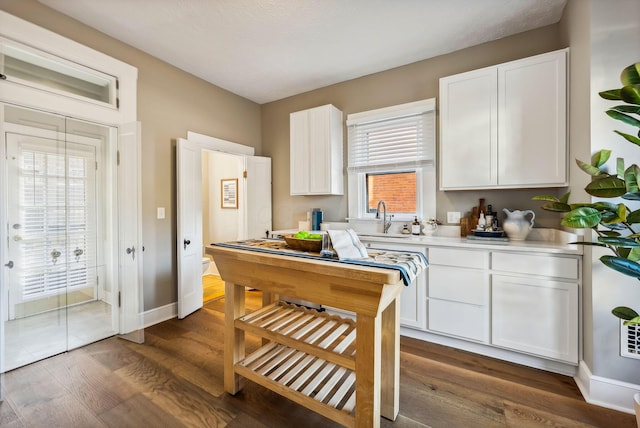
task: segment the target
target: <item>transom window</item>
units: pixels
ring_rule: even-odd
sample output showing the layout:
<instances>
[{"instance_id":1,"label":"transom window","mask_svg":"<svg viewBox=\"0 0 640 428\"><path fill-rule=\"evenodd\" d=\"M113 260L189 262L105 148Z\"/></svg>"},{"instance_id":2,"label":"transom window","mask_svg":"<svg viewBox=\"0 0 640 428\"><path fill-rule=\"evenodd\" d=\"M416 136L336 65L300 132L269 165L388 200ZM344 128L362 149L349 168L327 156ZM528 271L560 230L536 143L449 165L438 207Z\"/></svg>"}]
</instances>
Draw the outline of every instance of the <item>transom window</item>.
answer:
<instances>
[{"instance_id":1,"label":"transom window","mask_svg":"<svg viewBox=\"0 0 640 428\"><path fill-rule=\"evenodd\" d=\"M388 214L393 214L395 220L406 221L418 217L435 216L435 99L430 99L411 103L349 115L347 116L348 139L349 217L362 219L374 217L377 211L378 202L384 200Z\"/></svg>"}]
</instances>

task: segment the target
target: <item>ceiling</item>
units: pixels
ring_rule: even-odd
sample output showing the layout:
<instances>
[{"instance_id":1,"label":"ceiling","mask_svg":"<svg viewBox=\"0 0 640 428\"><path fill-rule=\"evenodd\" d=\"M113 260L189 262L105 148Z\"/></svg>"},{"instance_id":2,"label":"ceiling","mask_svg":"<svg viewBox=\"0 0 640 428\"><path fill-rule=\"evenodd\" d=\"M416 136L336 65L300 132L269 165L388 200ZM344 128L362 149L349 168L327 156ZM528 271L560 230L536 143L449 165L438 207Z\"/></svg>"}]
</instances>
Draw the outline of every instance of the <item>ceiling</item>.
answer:
<instances>
[{"instance_id":1,"label":"ceiling","mask_svg":"<svg viewBox=\"0 0 640 428\"><path fill-rule=\"evenodd\" d=\"M560 20L567 0L108 0L38 0L44 4L200 78L257 103L261 104L366 75L404 65L555 23Z\"/></svg>"}]
</instances>

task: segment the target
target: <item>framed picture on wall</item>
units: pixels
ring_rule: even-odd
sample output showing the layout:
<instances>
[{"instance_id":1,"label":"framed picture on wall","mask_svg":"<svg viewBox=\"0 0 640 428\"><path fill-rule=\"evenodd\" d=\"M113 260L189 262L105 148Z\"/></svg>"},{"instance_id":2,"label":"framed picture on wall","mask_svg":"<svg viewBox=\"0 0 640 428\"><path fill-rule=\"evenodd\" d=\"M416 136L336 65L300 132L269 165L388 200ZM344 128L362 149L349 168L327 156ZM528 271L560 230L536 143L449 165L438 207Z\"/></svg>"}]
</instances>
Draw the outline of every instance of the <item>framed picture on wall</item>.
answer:
<instances>
[{"instance_id":1,"label":"framed picture on wall","mask_svg":"<svg viewBox=\"0 0 640 428\"><path fill-rule=\"evenodd\" d=\"M229 179L221 179L221 208L236 209L238 208L238 178L231 178Z\"/></svg>"}]
</instances>

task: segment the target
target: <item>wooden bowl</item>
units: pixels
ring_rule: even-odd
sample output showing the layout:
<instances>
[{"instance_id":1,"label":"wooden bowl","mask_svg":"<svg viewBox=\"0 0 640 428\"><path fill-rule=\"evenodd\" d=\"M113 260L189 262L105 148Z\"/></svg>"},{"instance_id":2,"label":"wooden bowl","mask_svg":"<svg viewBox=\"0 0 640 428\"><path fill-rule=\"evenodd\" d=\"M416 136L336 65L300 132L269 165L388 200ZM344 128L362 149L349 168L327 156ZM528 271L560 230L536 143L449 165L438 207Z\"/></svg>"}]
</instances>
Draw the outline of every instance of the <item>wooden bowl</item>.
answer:
<instances>
[{"instance_id":1,"label":"wooden bowl","mask_svg":"<svg viewBox=\"0 0 640 428\"><path fill-rule=\"evenodd\" d=\"M322 239L305 239L295 238L294 235L283 235L284 238L287 244L291 249L308 252L315 252L319 253L322 248Z\"/></svg>"}]
</instances>

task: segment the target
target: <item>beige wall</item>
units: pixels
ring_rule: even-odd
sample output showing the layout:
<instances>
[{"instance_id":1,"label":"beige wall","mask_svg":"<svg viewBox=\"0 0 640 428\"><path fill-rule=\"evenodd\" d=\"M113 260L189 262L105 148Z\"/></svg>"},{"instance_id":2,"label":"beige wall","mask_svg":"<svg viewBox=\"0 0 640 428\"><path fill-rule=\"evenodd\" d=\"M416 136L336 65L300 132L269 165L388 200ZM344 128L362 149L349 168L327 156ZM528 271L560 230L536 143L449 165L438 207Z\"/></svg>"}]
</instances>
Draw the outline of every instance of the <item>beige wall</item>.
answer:
<instances>
[{"instance_id":1,"label":"beige wall","mask_svg":"<svg viewBox=\"0 0 640 428\"><path fill-rule=\"evenodd\" d=\"M637 128L625 125L608 117L604 112L618 103L605 100L598 96L599 91L621 87L619 76L622 69L640 60L640 3L636 0L617 0L614 4L600 0L591 0L590 19L590 111L590 121L583 124L590 128L590 153L605 149L612 149L612 155L608 165L609 171L615 171L615 158L623 157L627 168L633 163L638 164L640 158L638 147L628 142L612 131L617 130L633 134L637 132ZM593 357L591 368L593 375L640 385L640 360L620 357L618 349L620 337L619 330L619 320L610 314L615 306L628 306L640 311L640 288L636 278L620 274L606 267L600 262L599 257L604 254L611 255L611 252L594 247L592 260L591 296L592 325ZM624 200L625 205L632 211L640 208L640 202Z\"/></svg>"},{"instance_id":2,"label":"beige wall","mask_svg":"<svg viewBox=\"0 0 640 428\"><path fill-rule=\"evenodd\" d=\"M298 220L303 220L308 209L318 207L324 209L324 218L328 221L343 221L347 215L347 196L289 196L289 113L308 108L330 103L342 110L344 115L429 98L437 97L439 78L445 76L567 47L561 40L558 24L550 26L383 72L370 75L263 105L262 110L262 127L263 155L273 157L273 229L296 228ZM558 226L558 217L540 210L539 203L530 201L532 196L540 194L541 190L503 191L473 191L437 192L437 217L444 221L447 211L467 211L483 197L499 211L503 208L536 210L538 225ZM557 190L547 190L544 194L556 194ZM346 143L344 154L346 161Z\"/></svg>"},{"instance_id":3,"label":"beige wall","mask_svg":"<svg viewBox=\"0 0 640 428\"><path fill-rule=\"evenodd\" d=\"M0 9L130 64L138 68L138 119L142 125L142 184L144 264L144 309L148 310L176 302L176 243L175 208L176 203L175 178L175 138L185 138L188 130L255 147L257 155L261 155L261 141L260 106L250 101L208 83L79 23L32 0L0 0ZM156 220L156 207L166 207L166 219Z\"/></svg>"},{"instance_id":4,"label":"beige wall","mask_svg":"<svg viewBox=\"0 0 640 428\"><path fill-rule=\"evenodd\" d=\"M590 134L591 97L590 86L590 63L591 47L590 42L591 20L591 9L590 2L581 0L569 0L565 9L565 13L560 23L562 38L571 48L569 59L569 86L570 96L569 103L570 107L569 114L570 156L570 181L571 201L584 201L589 200L589 195L583 190L589 181L589 176L577 167L573 159L589 160L591 155ZM593 367L593 350L595 345L593 341L593 298L591 286L591 248L587 246L584 250L583 265L583 313L583 359L589 367Z\"/></svg>"}]
</instances>

